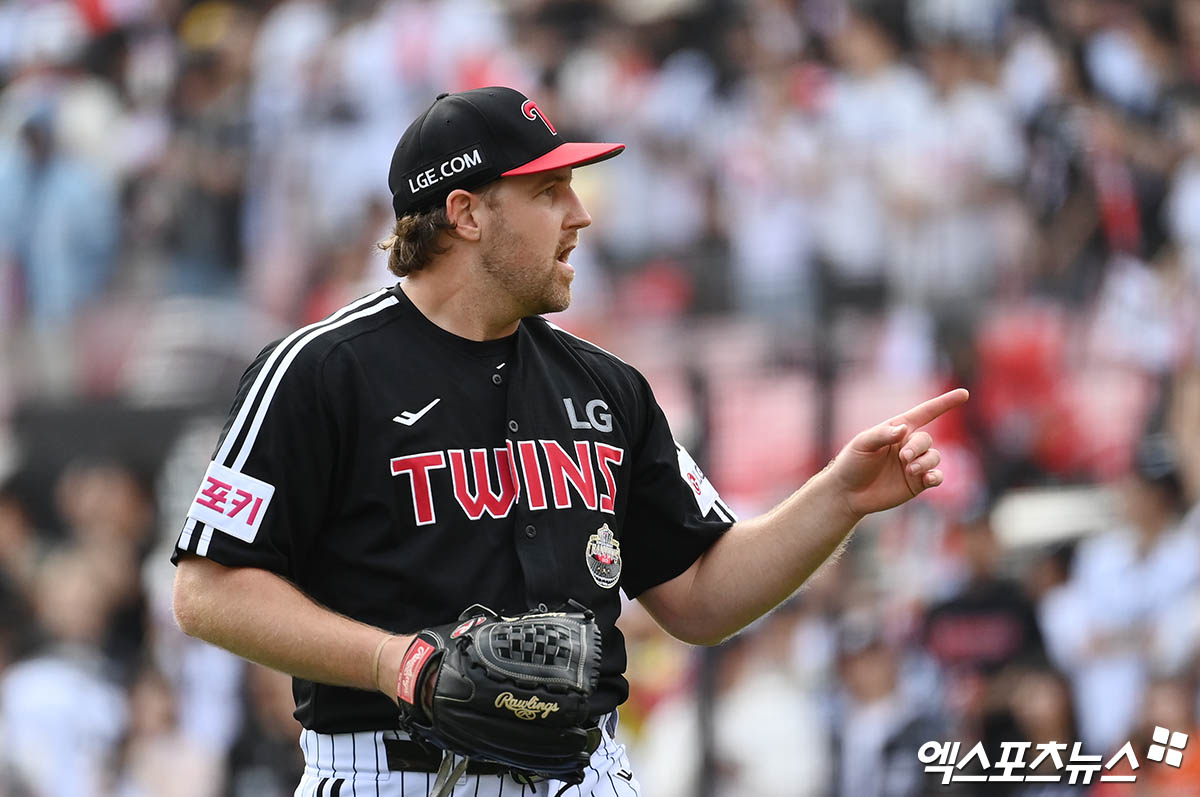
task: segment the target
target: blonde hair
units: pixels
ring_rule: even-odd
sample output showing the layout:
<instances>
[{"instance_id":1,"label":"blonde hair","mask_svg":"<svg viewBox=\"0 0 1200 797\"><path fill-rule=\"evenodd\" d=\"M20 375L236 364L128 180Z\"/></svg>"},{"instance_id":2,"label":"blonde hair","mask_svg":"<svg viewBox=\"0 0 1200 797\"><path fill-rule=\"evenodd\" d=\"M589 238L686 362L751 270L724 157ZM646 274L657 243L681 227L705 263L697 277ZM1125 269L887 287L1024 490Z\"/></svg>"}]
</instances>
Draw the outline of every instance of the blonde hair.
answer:
<instances>
[{"instance_id":1,"label":"blonde hair","mask_svg":"<svg viewBox=\"0 0 1200 797\"><path fill-rule=\"evenodd\" d=\"M378 248L388 252L388 269L398 277L403 277L426 267L434 257L443 254L448 250L449 244L441 241L441 233L455 229L455 224L449 220L444 203L419 212L407 214L397 219L391 236L377 243ZM497 207L492 191L499 181L494 181L475 191L489 207Z\"/></svg>"},{"instance_id":2,"label":"blonde hair","mask_svg":"<svg viewBox=\"0 0 1200 797\"><path fill-rule=\"evenodd\" d=\"M380 249L388 252L388 269L398 277L404 277L427 266L433 257L444 253L449 245L440 241L442 232L453 229L454 225L448 218L444 205L397 218L392 235L376 244Z\"/></svg>"}]
</instances>

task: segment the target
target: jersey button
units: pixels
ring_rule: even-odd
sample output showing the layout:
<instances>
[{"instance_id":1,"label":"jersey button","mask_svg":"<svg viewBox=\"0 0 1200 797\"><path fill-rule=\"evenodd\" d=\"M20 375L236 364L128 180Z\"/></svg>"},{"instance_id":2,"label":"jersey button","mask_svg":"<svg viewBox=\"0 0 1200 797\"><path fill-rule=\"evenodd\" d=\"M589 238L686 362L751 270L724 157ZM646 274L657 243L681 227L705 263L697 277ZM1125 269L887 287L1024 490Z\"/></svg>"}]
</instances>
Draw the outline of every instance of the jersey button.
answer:
<instances>
[{"instance_id":1,"label":"jersey button","mask_svg":"<svg viewBox=\"0 0 1200 797\"><path fill-rule=\"evenodd\" d=\"M510 420L508 423L508 427L511 432L515 433L519 431L519 424L514 420Z\"/></svg>"},{"instance_id":2,"label":"jersey button","mask_svg":"<svg viewBox=\"0 0 1200 797\"><path fill-rule=\"evenodd\" d=\"M502 376L498 373L492 375L492 382L496 385L502 384L503 380Z\"/></svg>"},{"instance_id":3,"label":"jersey button","mask_svg":"<svg viewBox=\"0 0 1200 797\"><path fill-rule=\"evenodd\" d=\"M524 531L526 538L532 539L536 537L537 531L534 525L527 525Z\"/></svg>"}]
</instances>

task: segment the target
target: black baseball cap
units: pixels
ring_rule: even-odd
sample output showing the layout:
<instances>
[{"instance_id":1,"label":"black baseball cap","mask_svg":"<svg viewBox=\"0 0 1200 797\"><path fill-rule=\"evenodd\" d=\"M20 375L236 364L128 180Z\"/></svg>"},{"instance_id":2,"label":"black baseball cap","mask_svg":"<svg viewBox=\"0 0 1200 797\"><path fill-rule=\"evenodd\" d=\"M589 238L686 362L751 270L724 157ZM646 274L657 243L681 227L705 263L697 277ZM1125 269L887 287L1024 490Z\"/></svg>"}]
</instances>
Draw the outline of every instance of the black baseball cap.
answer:
<instances>
[{"instance_id":1,"label":"black baseball cap","mask_svg":"<svg viewBox=\"0 0 1200 797\"><path fill-rule=\"evenodd\" d=\"M614 157L625 148L619 143L566 142L535 102L513 88L488 87L455 93L443 93L405 130L393 154L388 181L397 217L438 205L455 189L473 190L502 177L536 173L566 167L584 166Z\"/></svg>"}]
</instances>

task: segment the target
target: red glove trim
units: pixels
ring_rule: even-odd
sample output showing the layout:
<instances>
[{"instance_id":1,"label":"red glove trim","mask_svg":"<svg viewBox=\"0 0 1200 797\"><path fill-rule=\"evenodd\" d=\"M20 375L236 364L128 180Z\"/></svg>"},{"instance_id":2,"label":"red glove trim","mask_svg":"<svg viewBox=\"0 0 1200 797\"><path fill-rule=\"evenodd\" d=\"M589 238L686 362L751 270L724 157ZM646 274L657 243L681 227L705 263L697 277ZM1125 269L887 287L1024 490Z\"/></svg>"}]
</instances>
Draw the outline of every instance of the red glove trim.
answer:
<instances>
[{"instance_id":1,"label":"red glove trim","mask_svg":"<svg viewBox=\"0 0 1200 797\"><path fill-rule=\"evenodd\" d=\"M419 674L435 649L433 645L418 638L413 641L402 660L399 671L397 686L397 694L400 699L411 705L415 705L415 690Z\"/></svg>"}]
</instances>

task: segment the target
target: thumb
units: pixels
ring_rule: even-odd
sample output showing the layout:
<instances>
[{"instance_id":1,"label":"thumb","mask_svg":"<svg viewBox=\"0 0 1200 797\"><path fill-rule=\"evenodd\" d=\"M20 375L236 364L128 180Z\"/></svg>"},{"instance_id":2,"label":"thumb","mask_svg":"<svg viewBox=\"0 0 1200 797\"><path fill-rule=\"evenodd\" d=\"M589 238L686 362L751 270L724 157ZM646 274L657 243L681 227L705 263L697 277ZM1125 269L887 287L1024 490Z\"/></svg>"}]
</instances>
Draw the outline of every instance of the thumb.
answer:
<instances>
[{"instance_id":1,"label":"thumb","mask_svg":"<svg viewBox=\"0 0 1200 797\"><path fill-rule=\"evenodd\" d=\"M901 441L907 431L907 426L903 424L893 425L885 422L862 432L853 440L853 448L864 453L874 452Z\"/></svg>"}]
</instances>

